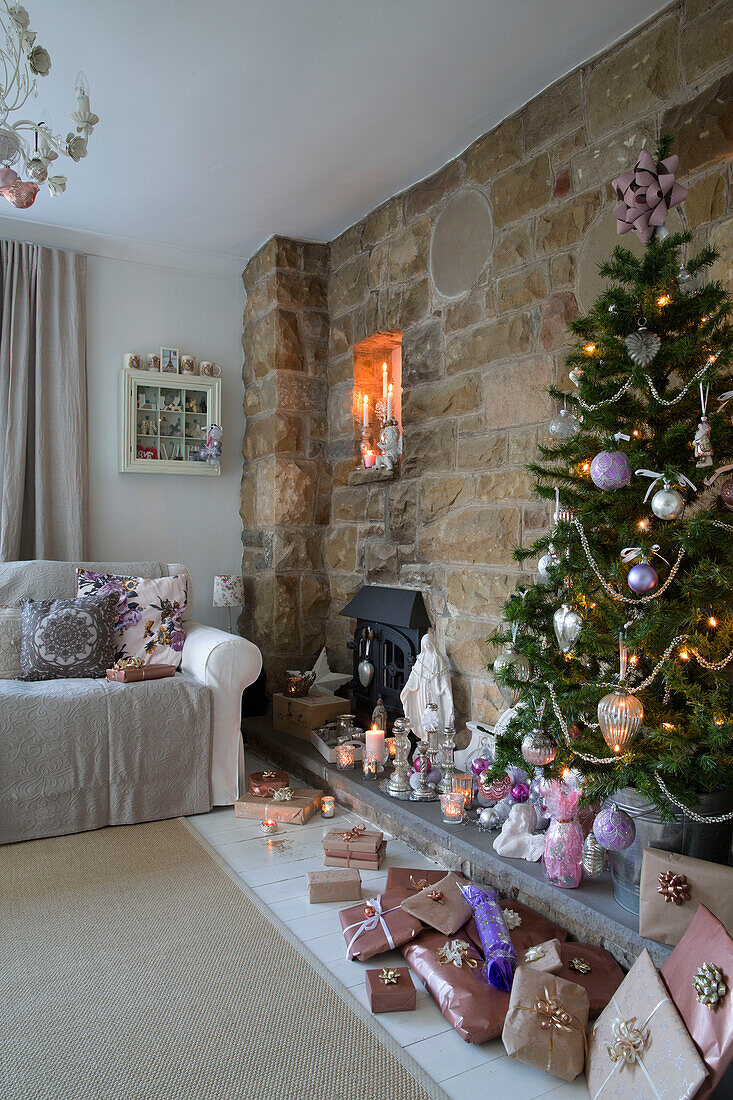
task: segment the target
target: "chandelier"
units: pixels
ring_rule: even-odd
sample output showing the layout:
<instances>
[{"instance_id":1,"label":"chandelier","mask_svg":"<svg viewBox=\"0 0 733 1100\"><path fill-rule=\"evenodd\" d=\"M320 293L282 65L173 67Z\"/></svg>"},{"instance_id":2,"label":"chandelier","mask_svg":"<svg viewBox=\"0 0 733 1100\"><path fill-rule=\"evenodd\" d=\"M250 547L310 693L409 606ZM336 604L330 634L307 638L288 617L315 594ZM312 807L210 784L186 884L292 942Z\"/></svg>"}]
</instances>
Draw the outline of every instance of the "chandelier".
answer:
<instances>
[{"instance_id":1,"label":"chandelier","mask_svg":"<svg viewBox=\"0 0 733 1100\"><path fill-rule=\"evenodd\" d=\"M80 72L76 82L76 110L70 115L75 128L64 136L54 134L48 121L35 122L19 116L28 101L38 96L37 78L47 76L52 65L48 51L36 42L36 33L30 29L28 12L19 4L0 0L0 26L4 34L4 46L0 43L0 193L17 209L26 209L33 205L41 184L46 183L52 196L63 193L66 188L67 176L50 174L54 162L62 155L75 162L87 156L87 140L100 119L90 111L88 82Z\"/></svg>"}]
</instances>

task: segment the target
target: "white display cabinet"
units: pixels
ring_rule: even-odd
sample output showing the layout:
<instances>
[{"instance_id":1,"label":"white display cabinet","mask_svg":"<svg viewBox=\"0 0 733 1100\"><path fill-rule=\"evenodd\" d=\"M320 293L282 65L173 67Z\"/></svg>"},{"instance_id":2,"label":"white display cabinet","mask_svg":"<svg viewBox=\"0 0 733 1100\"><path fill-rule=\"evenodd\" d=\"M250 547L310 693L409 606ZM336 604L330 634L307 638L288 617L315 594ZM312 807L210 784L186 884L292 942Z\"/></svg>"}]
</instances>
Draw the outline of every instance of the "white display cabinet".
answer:
<instances>
[{"instance_id":1,"label":"white display cabinet","mask_svg":"<svg viewBox=\"0 0 733 1100\"><path fill-rule=\"evenodd\" d=\"M221 379L123 368L120 377L120 472L186 474L205 476L220 476L220 466L213 466L198 457L199 449L205 442L207 430L213 424L221 424Z\"/></svg>"}]
</instances>

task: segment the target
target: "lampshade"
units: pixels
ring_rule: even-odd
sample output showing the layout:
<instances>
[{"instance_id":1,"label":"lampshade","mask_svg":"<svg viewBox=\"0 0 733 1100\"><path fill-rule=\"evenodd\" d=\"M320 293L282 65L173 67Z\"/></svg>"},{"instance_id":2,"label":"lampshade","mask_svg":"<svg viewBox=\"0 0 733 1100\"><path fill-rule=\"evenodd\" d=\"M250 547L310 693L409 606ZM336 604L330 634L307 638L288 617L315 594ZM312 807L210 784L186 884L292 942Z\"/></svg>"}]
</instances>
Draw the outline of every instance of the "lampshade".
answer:
<instances>
[{"instance_id":1,"label":"lampshade","mask_svg":"<svg viewBox=\"0 0 733 1100\"><path fill-rule=\"evenodd\" d=\"M213 596L213 606L243 606L244 602L243 579L241 575L222 575L214 577Z\"/></svg>"}]
</instances>

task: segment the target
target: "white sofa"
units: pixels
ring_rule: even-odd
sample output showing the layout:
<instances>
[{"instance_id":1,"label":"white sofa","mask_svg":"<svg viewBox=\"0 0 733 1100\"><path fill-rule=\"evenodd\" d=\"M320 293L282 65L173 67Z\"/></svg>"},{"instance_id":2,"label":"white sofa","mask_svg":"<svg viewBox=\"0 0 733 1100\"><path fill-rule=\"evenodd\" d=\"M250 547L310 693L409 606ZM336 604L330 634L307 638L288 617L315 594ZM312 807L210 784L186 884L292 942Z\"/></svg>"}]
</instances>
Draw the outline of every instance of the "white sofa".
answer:
<instances>
[{"instance_id":1,"label":"white sofa","mask_svg":"<svg viewBox=\"0 0 733 1100\"><path fill-rule=\"evenodd\" d=\"M174 678L128 685L90 679L21 682L8 671L7 622L5 631L6 653L0 644L0 842L78 831L82 829L201 812L215 805L231 805L238 796L244 761L240 729L242 691L256 680L262 665L259 649L246 639L195 622L188 613L184 620L186 635L180 673ZM186 577L189 609L193 601L192 581L185 566L158 562L71 562L33 561L0 564L0 615L10 619L21 595L40 600L75 596L77 567L130 576L158 577L176 574Z\"/></svg>"}]
</instances>

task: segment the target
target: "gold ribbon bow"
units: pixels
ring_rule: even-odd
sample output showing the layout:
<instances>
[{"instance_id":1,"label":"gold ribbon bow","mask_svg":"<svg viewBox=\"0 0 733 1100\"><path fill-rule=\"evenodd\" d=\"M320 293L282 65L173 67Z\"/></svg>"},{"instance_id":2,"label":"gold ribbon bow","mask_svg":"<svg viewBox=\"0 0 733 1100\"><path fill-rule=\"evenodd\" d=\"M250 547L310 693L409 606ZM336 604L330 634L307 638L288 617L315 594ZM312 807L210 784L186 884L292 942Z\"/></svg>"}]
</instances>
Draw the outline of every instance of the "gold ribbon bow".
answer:
<instances>
[{"instance_id":1,"label":"gold ribbon bow","mask_svg":"<svg viewBox=\"0 0 733 1100\"><path fill-rule=\"evenodd\" d=\"M400 976L398 970L383 968L381 971L379 976L384 984L397 984Z\"/></svg>"},{"instance_id":2,"label":"gold ribbon bow","mask_svg":"<svg viewBox=\"0 0 733 1100\"><path fill-rule=\"evenodd\" d=\"M410 884L414 889L419 891L428 887L429 883L428 883L427 879L420 879L416 881L411 874L409 881Z\"/></svg>"},{"instance_id":3,"label":"gold ribbon bow","mask_svg":"<svg viewBox=\"0 0 733 1100\"><path fill-rule=\"evenodd\" d=\"M612 1033L614 1041L606 1044L610 1060L615 1064L621 1062L631 1066L641 1060L641 1056L649 1040L649 1028L637 1026L637 1016L624 1021L618 1018L612 1023Z\"/></svg>"},{"instance_id":4,"label":"gold ribbon bow","mask_svg":"<svg viewBox=\"0 0 733 1100\"><path fill-rule=\"evenodd\" d=\"M437 953L437 960L440 965L447 965L452 963L455 967L462 968L464 964L471 969L476 968L478 964L476 960L469 956L469 943L459 940L448 941Z\"/></svg>"},{"instance_id":5,"label":"gold ribbon bow","mask_svg":"<svg viewBox=\"0 0 733 1100\"><path fill-rule=\"evenodd\" d=\"M585 959L581 957L573 957L569 963L569 968L583 974L588 974L592 968L590 963Z\"/></svg>"},{"instance_id":6,"label":"gold ribbon bow","mask_svg":"<svg viewBox=\"0 0 733 1100\"><path fill-rule=\"evenodd\" d=\"M138 656L129 656L118 659L115 663L114 668L120 670L138 668L144 668L144 662L142 658Z\"/></svg>"},{"instance_id":7,"label":"gold ribbon bow","mask_svg":"<svg viewBox=\"0 0 733 1100\"><path fill-rule=\"evenodd\" d=\"M269 789L272 796L272 801L279 802L284 802L292 800L293 796L293 789L289 787L284 787L277 790Z\"/></svg>"},{"instance_id":8,"label":"gold ribbon bow","mask_svg":"<svg viewBox=\"0 0 733 1100\"><path fill-rule=\"evenodd\" d=\"M351 830L342 834L343 841L348 844L350 840L358 838L366 832L366 826L354 826Z\"/></svg>"},{"instance_id":9,"label":"gold ribbon bow","mask_svg":"<svg viewBox=\"0 0 733 1100\"><path fill-rule=\"evenodd\" d=\"M549 1073L552 1067L553 1037L556 1030L569 1032L576 1030L582 1035L584 1050L587 1056L588 1046L585 1031L579 1020L565 1009L557 994L551 995L547 987L544 988L544 997L537 1000L533 1006L518 1006L539 1016L541 1030L549 1031L549 1041L548 1052L545 1069Z\"/></svg>"},{"instance_id":10,"label":"gold ribbon bow","mask_svg":"<svg viewBox=\"0 0 733 1100\"><path fill-rule=\"evenodd\" d=\"M262 773L262 779L272 778L276 778L278 772L271 770L267 770Z\"/></svg>"},{"instance_id":11,"label":"gold ribbon bow","mask_svg":"<svg viewBox=\"0 0 733 1100\"><path fill-rule=\"evenodd\" d=\"M685 901L689 900L690 894L687 879L684 874L677 874L669 870L659 873L659 880L658 893L663 896L666 903L673 902L677 907Z\"/></svg>"},{"instance_id":12,"label":"gold ribbon bow","mask_svg":"<svg viewBox=\"0 0 733 1100\"><path fill-rule=\"evenodd\" d=\"M530 963L536 961L544 957L546 953L544 948L539 945L535 945L527 949L524 954L524 963Z\"/></svg>"},{"instance_id":13,"label":"gold ribbon bow","mask_svg":"<svg viewBox=\"0 0 733 1100\"><path fill-rule=\"evenodd\" d=\"M714 1010L715 1006L725 997L728 991L721 971L715 964L707 962L701 965L696 972L693 979L693 984L697 1001L705 1006L710 1010Z\"/></svg>"},{"instance_id":14,"label":"gold ribbon bow","mask_svg":"<svg viewBox=\"0 0 733 1100\"><path fill-rule=\"evenodd\" d=\"M445 903L445 896L443 891L433 890L427 894L427 898L441 905Z\"/></svg>"}]
</instances>

